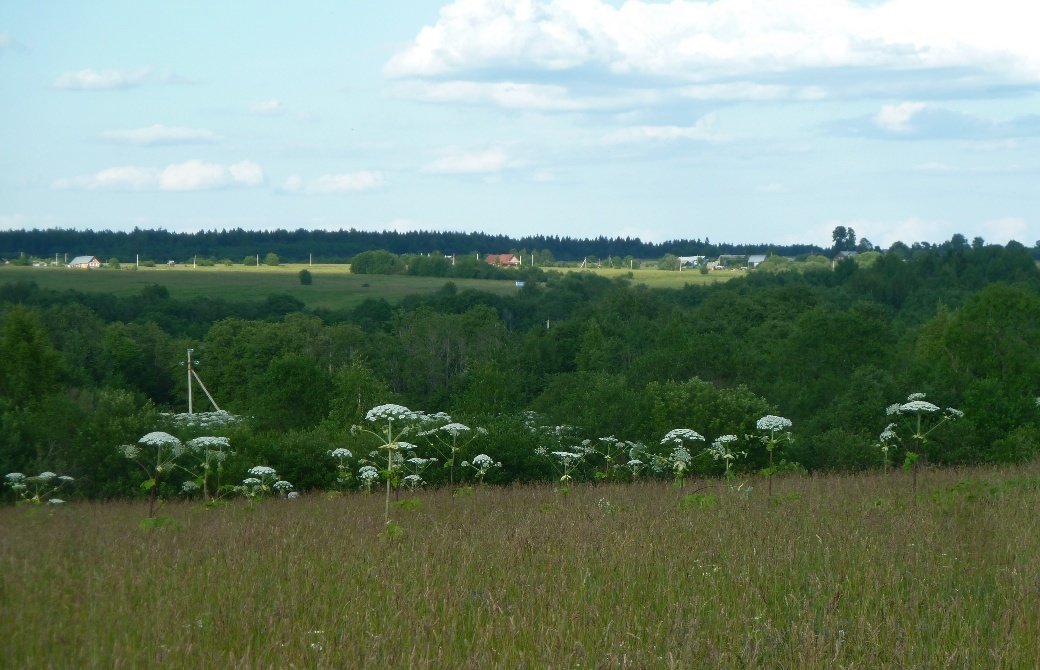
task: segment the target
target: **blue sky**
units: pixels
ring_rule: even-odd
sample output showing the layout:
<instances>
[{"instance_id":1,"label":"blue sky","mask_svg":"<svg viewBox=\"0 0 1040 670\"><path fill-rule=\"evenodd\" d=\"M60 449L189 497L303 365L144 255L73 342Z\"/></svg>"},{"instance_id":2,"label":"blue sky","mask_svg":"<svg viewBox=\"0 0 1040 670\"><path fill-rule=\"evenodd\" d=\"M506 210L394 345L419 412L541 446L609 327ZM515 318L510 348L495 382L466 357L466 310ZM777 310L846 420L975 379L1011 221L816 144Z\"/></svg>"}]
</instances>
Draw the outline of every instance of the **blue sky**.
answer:
<instances>
[{"instance_id":1,"label":"blue sky","mask_svg":"<svg viewBox=\"0 0 1040 670\"><path fill-rule=\"evenodd\" d=\"M290 228L483 231L510 235L637 236L644 239L709 238L714 241L829 244L834 226L850 226L876 244L946 240L954 233L1033 245L1040 237L1040 42L1033 34L1040 11L1019 0L871 0L753 0L675 1L537 0L215 2L95 2L7 2L0 12L0 229L61 227L102 229L165 228L169 230Z\"/></svg>"}]
</instances>

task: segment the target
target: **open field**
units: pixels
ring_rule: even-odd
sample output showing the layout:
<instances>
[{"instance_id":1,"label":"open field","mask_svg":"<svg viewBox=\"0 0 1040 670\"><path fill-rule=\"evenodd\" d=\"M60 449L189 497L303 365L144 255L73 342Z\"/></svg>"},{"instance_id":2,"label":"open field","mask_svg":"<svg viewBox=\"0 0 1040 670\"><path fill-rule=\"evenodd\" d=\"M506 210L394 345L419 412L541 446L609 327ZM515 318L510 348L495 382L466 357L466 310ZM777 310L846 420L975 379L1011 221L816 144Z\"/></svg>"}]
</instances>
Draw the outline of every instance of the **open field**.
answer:
<instances>
[{"instance_id":1,"label":"open field","mask_svg":"<svg viewBox=\"0 0 1040 670\"><path fill-rule=\"evenodd\" d=\"M436 292L449 280L441 278L375 275L351 275L347 265L307 265L302 264L271 267L223 266L193 268L184 266L113 270L75 270L64 268L22 268L0 267L0 283L24 280L34 281L42 288L127 295L139 293L143 287L152 284L164 285L174 298L208 297L239 301L256 301L265 299L270 294L287 294L302 301L310 308L340 309L353 307L368 298L382 298L394 303L407 295ZM460 290L469 288L500 294L510 294L517 291L514 282L465 279L452 280ZM313 283L308 286L300 285L298 272L305 267L313 273Z\"/></svg>"},{"instance_id":2,"label":"open field","mask_svg":"<svg viewBox=\"0 0 1040 670\"><path fill-rule=\"evenodd\" d=\"M681 288L687 284L696 285L711 284L724 281L740 276L744 276L748 273L742 270L717 270L704 275L695 270L688 270L680 272L653 269L631 270L608 268L595 268L587 270L573 270L558 268L546 268L546 272L564 272L571 271L592 272L609 278L628 277L630 273L633 282L637 284L644 284L651 288Z\"/></svg>"},{"instance_id":3,"label":"open field","mask_svg":"<svg viewBox=\"0 0 1040 670\"><path fill-rule=\"evenodd\" d=\"M662 483L573 488L566 497L546 487L477 490L474 495L452 499L445 491L423 492L418 505L393 509L403 535L382 538L382 496L304 497L295 502L271 498L252 510L241 502L213 510L182 503L165 507L175 525L143 531L144 503L79 503L60 508L0 508L0 646L5 667L64 668L164 667L653 668L1032 668L1040 663L1040 466L924 472L918 497L911 496L905 473L778 479L771 502L758 486L749 497L713 482L696 497Z\"/></svg>"},{"instance_id":4,"label":"open field","mask_svg":"<svg viewBox=\"0 0 1040 670\"><path fill-rule=\"evenodd\" d=\"M65 268L41 268L0 266L0 283L32 280L42 288L128 295L139 293L148 284L164 285L174 298L209 297L241 301L262 300L272 293L288 294L312 308L342 309L355 306L367 298L383 298L393 303L408 295L434 292L451 280L460 290L473 289L504 295L516 293L514 281L499 280L453 279L391 275L351 275L348 265L324 265L288 264L279 266L217 266L193 268L189 265L113 270L76 270ZM657 288L679 288L686 284L703 284L726 280L744 273L740 271L715 271L708 275L691 272L637 270L632 273L634 282ZM609 269L586 270L611 278L628 276L629 270ZM299 283L298 272L306 267L315 277L312 285L304 286Z\"/></svg>"}]
</instances>

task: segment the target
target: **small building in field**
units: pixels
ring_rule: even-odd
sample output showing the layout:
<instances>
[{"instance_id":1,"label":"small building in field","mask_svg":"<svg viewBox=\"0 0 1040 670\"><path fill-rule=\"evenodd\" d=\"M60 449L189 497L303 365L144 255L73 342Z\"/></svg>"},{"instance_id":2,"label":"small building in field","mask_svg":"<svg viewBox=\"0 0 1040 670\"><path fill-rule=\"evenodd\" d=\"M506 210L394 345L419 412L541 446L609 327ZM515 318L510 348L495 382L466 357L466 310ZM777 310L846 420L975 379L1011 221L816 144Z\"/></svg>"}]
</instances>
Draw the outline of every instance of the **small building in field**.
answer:
<instances>
[{"instance_id":1,"label":"small building in field","mask_svg":"<svg viewBox=\"0 0 1040 670\"><path fill-rule=\"evenodd\" d=\"M767 259L767 256L763 254L748 255L747 265L749 269L753 269L762 263Z\"/></svg>"},{"instance_id":2,"label":"small building in field","mask_svg":"<svg viewBox=\"0 0 1040 670\"><path fill-rule=\"evenodd\" d=\"M705 257L701 255L696 255L694 256L679 256L678 261L681 269L683 267L698 267L705 263Z\"/></svg>"},{"instance_id":3,"label":"small building in field","mask_svg":"<svg viewBox=\"0 0 1040 670\"><path fill-rule=\"evenodd\" d=\"M514 254L488 254L485 259L488 264L492 265L510 267L517 267L521 265L520 259Z\"/></svg>"},{"instance_id":4,"label":"small building in field","mask_svg":"<svg viewBox=\"0 0 1040 670\"><path fill-rule=\"evenodd\" d=\"M71 268L90 269L100 268L101 262L96 256L77 256L68 263L67 267Z\"/></svg>"}]
</instances>

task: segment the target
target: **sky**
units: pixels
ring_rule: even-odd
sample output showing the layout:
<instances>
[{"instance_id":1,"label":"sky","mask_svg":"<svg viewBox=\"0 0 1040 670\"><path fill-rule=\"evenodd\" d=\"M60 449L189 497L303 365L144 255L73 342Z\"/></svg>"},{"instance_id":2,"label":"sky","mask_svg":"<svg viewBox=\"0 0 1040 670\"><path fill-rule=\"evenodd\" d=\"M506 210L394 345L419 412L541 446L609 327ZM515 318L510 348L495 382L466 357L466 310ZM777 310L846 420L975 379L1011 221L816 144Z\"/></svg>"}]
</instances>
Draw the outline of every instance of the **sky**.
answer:
<instances>
[{"instance_id":1,"label":"sky","mask_svg":"<svg viewBox=\"0 0 1040 670\"><path fill-rule=\"evenodd\" d=\"M835 226L850 227L876 245L946 240L956 233L1000 243L1013 239L1032 247L1040 238L1040 44L1035 35L1040 9L1020 0L626 0L295 0L291 3L90 1L38 1L0 5L0 230L31 228L211 230L228 228L267 229L457 230L509 235L626 236L652 241L706 238L714 242L830 244Z\"/></svg>"}]
</instances>

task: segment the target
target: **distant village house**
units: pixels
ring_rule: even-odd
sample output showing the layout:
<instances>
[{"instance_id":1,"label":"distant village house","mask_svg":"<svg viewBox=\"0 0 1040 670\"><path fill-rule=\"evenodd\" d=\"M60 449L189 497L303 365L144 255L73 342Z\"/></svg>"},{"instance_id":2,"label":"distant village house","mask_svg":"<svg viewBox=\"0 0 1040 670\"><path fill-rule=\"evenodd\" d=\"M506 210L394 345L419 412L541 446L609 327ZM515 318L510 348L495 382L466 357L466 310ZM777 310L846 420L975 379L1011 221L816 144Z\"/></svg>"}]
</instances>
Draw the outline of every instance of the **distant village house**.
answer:
<instances>
[{"instance_id":1,"label":"distant village house","mask_svg":"<svg viewBox=\"0 0 1040 670\"><path fill-rule=\"evenodd\" d=\"M77 256L70 261L67 267L72 268L91 269L98 268L101 266L101 262L96 256Z\"/></svg>"},{"instance_id":2,"label":"distant village house","mask_svg":"<svg viewBox=\"0 0 1040 670\"><path fill-rule=\"evenodd\" d=\"M511 267L516 267L521 265L520 259L514 254L490 254L486 256L486 262L491 265Z\"/></svg>"}]
</instances>

